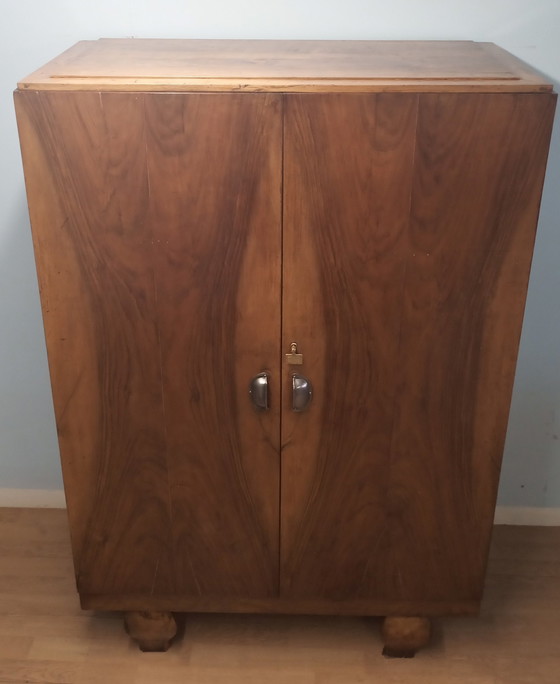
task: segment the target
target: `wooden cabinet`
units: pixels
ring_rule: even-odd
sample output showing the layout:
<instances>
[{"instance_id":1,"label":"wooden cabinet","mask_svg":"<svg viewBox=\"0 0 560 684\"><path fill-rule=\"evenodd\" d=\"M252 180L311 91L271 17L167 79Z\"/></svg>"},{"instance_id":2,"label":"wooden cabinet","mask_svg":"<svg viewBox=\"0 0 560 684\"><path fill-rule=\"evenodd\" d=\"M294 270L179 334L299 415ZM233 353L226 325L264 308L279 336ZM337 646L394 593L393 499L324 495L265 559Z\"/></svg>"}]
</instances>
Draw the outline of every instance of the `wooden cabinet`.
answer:
<instances>
[{"instance_id":1,"label":"wooden cabinet","mask_svg":"<svg viewBox=\"0 0 560 684\"><path fill-rule=\"evenodd\" d=\"M20 83L15 95L37 264L78 589L83 608L125 610L130 630L144 648L164 648L174 632L171 611L257 611L384 615L387 653L414 651L428 636L427 616L476 612L480 603L535 230L555 103L550 85L494 45L469 43L419 43L106 40L80 43ZM310 382L313 396L306 410L294 411L294 374ZM258 374L266 374L266 409L255 407L248 385ZM302 364L288 355L294 342Z\"/></svg>"}]
</instances>

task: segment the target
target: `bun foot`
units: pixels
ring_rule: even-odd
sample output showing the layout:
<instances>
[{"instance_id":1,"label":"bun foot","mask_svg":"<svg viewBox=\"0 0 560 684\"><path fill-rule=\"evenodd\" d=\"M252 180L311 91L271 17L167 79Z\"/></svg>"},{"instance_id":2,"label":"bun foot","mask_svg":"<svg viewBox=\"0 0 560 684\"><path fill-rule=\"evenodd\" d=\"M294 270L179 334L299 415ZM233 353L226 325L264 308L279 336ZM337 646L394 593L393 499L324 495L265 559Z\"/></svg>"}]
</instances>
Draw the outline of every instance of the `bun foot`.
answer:
<instances>
[{"instance_id":1,"label":"bun foot","mask_svg":"<svg viewBox=\"0 0 560 684\"><path fill-rule=\"evenodd\" d=\"M384 642L383 655L388 657L409 658L414 657L417 650L423 647L429 642L431 631L431 624L429 618L411 617L397 617L389 616L384 619L381 630Z\"/></svg>"},{"instance_id":2,"label":"bun foot","mask_svg":"<svg viewBox=\"0 0 560 684\"><path fill-rule=\"evenodd\" d=\"M177 631L177 625L171 612L125 612L124 617L125 631L138 643L140 650L147 652L162 652L167 651L170 646L171 642Z\"/></svg>"}]
</instances>

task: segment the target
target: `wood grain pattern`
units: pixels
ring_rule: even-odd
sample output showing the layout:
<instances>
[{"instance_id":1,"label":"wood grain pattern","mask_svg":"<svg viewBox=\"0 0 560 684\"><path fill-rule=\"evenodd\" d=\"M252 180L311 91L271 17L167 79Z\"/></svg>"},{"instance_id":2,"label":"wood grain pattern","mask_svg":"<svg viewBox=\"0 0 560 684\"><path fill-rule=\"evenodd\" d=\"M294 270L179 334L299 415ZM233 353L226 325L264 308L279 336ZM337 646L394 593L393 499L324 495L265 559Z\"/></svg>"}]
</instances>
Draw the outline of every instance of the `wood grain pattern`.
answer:
<instances>
[{"instance_id":1,"label":"wood grain pattern","mask_svg":"<svg viewBox=\"0 0 560 684\"><path fill-rule=\"evenodd\" d=\"M338 110L336 97L289 96L286 105L286 208L285 339L302 340L317 400L306 414L292 415L284 401L282 500L283 595L342 599L349 596L393 598L415 605L418 601L480 600L532 248L554 106L553 95L420 95L416 125L412 96L347 96Z\"/></svg>"},{"instance_id":2,"label":"wood grain pattern","mask_svg":"<svg viewBox=\"0 0 560 684\"><path fill-rule=\"evenodd\" d=\"M278 587L279 438L280 390L278 362L280 334L281 99L273 95L145 95L150 193L150 222L157 227L156 274L170 480L175 556L175 586L179 593L190 595L239 596L253 597L274 595ZM249 400L249 379L266 369L270 373L269 411L257 412Z\"/></svg>"},{"instance_id":3,"label":"wood grain pattern","mask_svg":"<svg viewBox=\"0 0 560 684\"><path fill-rule=\"evenodd\" d=\"M551 84L511 55L493 44L467 41L335 41L102 39L97 41L82 41L19 83L19 89L134 90L243 91L365 91L410 90L505 91L522 92L552 90Z\"/></svg>"},{"instance_id":4,"label":"wood grain pattern","mask_svg":"<svg viewBox=\"0 0 560 684\"><path fill-rule=\"evenodd\" d=\"M416 599L419 595L440 599L452 596L480 600L507 422L539 204L555 102L555 96L503 95L483 96L423 95L419 115L414 182L400 342L400 371L395 381L400 396L395 419L387 509L391 534L383 546L389 566L400 572L384 580L390 594Z\"/></svg>"},{"instance_id":5,"label":"wood grain pattern","mask_svg":"<svg viewBox=\"0 0 560 684\"><path fill-rule=\"evenodd\" d=\"M80 592L110 594L132 590L149 594L167 592L267 595L277 589L279 388L277 368L272 383L270 412L262 416L253 410L248 397L249 378L276 363L279 355L280 217L280 101L274 96L222 99L218 96L175 97L158 95L29 93L17 98L57 420Z\"/></svg>"},{"instance_id":6,"label":"wood grain pattern","mask_svg":"<svg viewBox=\"0 0 560 684\"><path fill-rule=\"evenodd\" d=\"M171 590L171 535L165 450L161 373L157 356L158 340L151 246L151 228L145 219L148 201L145 147L136 143L143 139L144 116L134 97L123 95L44 93L15 93L39 278L56 418L72 533L78 585L81 591L103 591L109 593L133 586L143 591ZM155 574L159 558L166 558L156 579Z\"/></svg>"},{"instance_id":7,"label":"wood grain pattern","mask_svg":"<svg viewBox=\"0 0 560 684\"><path fill-rule=\"evenodd\" d=\"M290 96L286 98L285 141L284 310L284 348L294 339L305 356L301 373L310 378L316 393L307 413L298 414L291 411L290 381L291 367L285 367L282 446L282 595L342 600L369 594L363 592L363 577L385 563L375 550L382 533L396 390L397 346L400 330L400 305L402 297L418 99L415 95Z\"/></svg>"}]
</instances>

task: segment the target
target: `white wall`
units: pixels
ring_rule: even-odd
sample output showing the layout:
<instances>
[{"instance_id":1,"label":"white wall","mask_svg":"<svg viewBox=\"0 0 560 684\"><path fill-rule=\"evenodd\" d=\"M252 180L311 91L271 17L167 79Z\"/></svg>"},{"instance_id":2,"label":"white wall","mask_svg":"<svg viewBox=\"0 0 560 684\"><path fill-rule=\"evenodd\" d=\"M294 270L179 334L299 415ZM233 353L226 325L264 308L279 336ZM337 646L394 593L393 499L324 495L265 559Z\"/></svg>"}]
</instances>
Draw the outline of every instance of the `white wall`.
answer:
<instances>
[{"instance_id":1,"label":"white wall","mask_svg":"<svg viewBox=\"0 0 560 684\"><path fill-rule=\"evenodd\" d=\"M290 0L271 2L216 0L193 2L186 0L97 0L93 3L76 0L4 0L1 7L0 39L0 488L56 489L61 487L60 473L46 359L11 92L19 79L78 40L101 37L291 38L370 39L469 39L495 42L543 72L558 85L560 78L560 2L556 0L329 0ZM534 261L503 470L500 502L505 505L560 507L560 130L557 124L551 152Z\"/></svg>"}]
</instances>

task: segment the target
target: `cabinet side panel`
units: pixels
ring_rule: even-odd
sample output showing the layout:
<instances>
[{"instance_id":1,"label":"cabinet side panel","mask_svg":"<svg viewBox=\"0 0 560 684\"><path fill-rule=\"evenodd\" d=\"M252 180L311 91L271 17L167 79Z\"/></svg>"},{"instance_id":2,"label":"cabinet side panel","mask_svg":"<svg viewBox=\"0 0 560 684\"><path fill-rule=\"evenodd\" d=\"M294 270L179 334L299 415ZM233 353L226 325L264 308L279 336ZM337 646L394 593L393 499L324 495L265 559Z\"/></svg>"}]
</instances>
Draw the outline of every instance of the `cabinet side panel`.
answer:
<instances>
[{"instance_id":1,"label":"cabinet side panel","mask_svg":"<svg viewBox=\"0 0 560 684\"><path fill-rule=\"evenodd\" d=\"M172 591L168 493L152 255L152 234L146 219L148 184L144 140L144 117L141 95L127 94L16 92L16 99L54 402L79 591L109 594L126 591Z\"/></svg>"},{"instance_id":2,"label":"cabinet side panel","mask_svg":"<svg viewBox=\"0 0 560 684\"><path fill-rule=\"evenodd\" d=\"M278 592L279 403L281 203L281 96L254 94L150 94L145 96L150 189L149 214L156 236L157 291L170 474L177 591L188 596L266 597ZM263 371L269 372L269 410L258 411L252 404L248 392L251 378Z\"/></svg>"},{"instance_id":3,"label":"cabinet side panel","mask_svg":"<svg viewBox=\"0 0 560 684\"><path fill-rule=\"evenodd\" d=\"M303 355L303 366L284 365L282 446L282 596L324 598L340 601L376 592L383 597L384 562L380 550L390 533L386 518L389 457L395 407L398 340L400 333L418 96L406 94L344 95L286 95L285 135L284 316L284 351L294 340ZM309 377L315 392L308 410L299 414L292 410L291 379L293 372Z\"/></svg>"},{"instance_id":4,"label":"cabinet side panel","mask_svg":"<svg viewBox=\"0 0 560 684\"><path fill-rule=\"evenodd\" d=\"M455 95L421 95L420 103L403 320L399 354L400 370L397 382L399 397L391 456L390 497L391 542L387 550L388 564L393 573L392 593L403 598L443 600L452 597L477 600L481 597L531 259L555 103L555 95Z\"/></svg>"}]
</instances>

